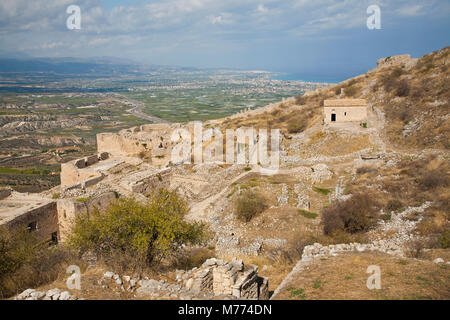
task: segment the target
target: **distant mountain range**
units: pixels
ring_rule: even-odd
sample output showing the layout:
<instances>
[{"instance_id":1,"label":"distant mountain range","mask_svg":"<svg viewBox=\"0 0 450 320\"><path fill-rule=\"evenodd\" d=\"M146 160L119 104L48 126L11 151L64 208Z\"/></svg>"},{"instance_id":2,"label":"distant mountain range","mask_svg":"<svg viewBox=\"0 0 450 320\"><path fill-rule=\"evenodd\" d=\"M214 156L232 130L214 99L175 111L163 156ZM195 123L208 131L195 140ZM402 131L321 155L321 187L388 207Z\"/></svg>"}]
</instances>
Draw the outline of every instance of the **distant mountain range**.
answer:
<instances>
[{"instance_id":1,"label":"distant mountain range","mask_svg":"<svg viewBox=\"0 0 450 320\"><path fill-rule=\"evenodd\" d=\"M149 65L140 64L127 59L108 57L97 57L88 59L67 57L61 58L36 58L23 56L13 58L0 54L0 73L50 73L68 75L68 74L77 75L94 75L98 76L102 75L106 76L119 75L141 75L156 72L165 72L165 73L197 70L193 68L188 68L167 66Z\"/></svg>"}]
</instances>

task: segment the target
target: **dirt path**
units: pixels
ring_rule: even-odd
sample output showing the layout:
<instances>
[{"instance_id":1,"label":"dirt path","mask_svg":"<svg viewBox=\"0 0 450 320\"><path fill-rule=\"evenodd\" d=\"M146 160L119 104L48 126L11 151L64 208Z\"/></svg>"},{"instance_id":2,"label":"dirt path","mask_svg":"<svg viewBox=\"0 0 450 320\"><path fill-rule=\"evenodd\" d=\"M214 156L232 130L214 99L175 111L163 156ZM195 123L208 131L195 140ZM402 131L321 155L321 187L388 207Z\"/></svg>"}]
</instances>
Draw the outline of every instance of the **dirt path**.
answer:
<instances>
[{"instance_id":1,"label":"dirt path","mask_svg":"<svg viewBox=\"0 0 450 320\"><path fill-rule=\"evenodd\" d=\"M207 198L202 201L195 204L190 208L190 212L185 218L189 221L195 220L196 221L207 221L207 208L221 197L225 195L231 185L249 174L257 171L251 170L252 171L247 171L243 173L236 177L228 183L228 185L223 188L220 192Z\"/></svg>"}]
</instances>

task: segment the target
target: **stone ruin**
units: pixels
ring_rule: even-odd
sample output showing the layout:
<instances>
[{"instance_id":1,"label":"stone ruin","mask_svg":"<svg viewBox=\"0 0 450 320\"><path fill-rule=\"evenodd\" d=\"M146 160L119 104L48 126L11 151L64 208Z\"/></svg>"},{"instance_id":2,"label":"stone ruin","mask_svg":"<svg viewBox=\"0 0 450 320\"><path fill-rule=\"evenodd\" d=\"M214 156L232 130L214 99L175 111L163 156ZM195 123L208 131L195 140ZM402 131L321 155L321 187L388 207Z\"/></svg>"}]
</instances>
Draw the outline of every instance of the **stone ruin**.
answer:
<instances>
[{"instance_id":1,"label":"stone ruin","mask_svg":"<svg viewBox=\"0 0 450 320\"><path fill-rule=\"evenodd\" d=\"M182 283L184 287L194 290L211 292L216 296L232 296L238 299L263 300L269 299L268 278L258 277L258 267L254 265L249 265L245 266L242 260L233 260L232 263L212 258L207 260L199 269L195 268L189 271L179 273L177 280Z\"/></svg>"},{"instance_id":2,"label":"stone ruin","mask_svg":"<svg viewBox=\"0 0 450 320\"><path fill-rule=\"evenodd\" d=\"M95 282L105 290L117 290L132 293L138 298L145 299L170 299L191 300L195 299L210 300L269 300L268 279L258 276L258 267L254 265L245 265L240 259L229 262L212 258L206 261L201 267L186 271L178 271L176 284L160 280L149 279L146 277L142 279L139 275L123 276L110 271L105 272L102 279ZM15 300L85 300L85 299L57 288L46 291L39 291L35 289L27 289L13 299Z\"/></svg>"}]
</instances>

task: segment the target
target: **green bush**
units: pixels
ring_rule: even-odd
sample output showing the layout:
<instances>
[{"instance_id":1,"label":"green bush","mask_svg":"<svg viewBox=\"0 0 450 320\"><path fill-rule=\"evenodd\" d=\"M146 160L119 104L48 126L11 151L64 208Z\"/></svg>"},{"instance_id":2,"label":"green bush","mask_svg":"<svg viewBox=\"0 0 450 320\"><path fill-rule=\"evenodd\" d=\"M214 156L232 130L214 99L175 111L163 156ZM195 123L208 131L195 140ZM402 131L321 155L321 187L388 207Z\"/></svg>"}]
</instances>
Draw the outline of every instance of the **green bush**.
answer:
<instances>
[{"instance_id":1,"label":"green bush","mask_svg":"<svg viewBox=\"0 0 450 320\"><path fill-rule=\"evenodd\" d=\"M149 197L148 203L140 203L132 198L122 198L113 202L108 210L103 212L97 210L90 214L82 215L76 218L73 229L68 241L71 246L82 253L89 251L101 258L107 263L113 261L118 255L126 265L128 258L138 265L149 265L177 252L183 244L197 244L202 242L204 238L204 224L184 222L183 218L188 209L184 201L174 193L162 189Z\"/></svg>"},{"instance_id":2,"label":"green bush","mask_svg":"<svg viewBox=\"0 0 450 320\"><path fill-rule=\"evenodd\" d=\"M252 190L246 190L235 200L235 211L236 217L240 220L245 222L249 222L253 217L267 209L267 202L265 198L259 193Z\"/></svg>"},{"instance_id":3,"label":"green bush","mask_svg":"<svg viewBox=\"0 0 450 320\"><path fill-rule=\"evenodd\" d=\"M352 233L362 232L366 231L376 223L377 218L377 204L366 194L356 194L344 201L335 201L330 206L323 209L322 212L322 222L325 234L330 235L336 232L342 231Z\"/></svg>"}]
</instances>

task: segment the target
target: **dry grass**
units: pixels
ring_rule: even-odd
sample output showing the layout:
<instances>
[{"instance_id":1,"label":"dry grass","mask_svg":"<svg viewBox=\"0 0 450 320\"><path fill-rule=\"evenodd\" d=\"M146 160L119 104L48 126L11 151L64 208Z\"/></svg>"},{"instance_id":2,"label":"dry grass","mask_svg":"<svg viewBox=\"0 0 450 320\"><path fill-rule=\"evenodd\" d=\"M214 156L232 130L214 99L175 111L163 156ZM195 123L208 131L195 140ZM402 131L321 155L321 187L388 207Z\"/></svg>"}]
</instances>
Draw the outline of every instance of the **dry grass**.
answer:
<instances>
[{"instance_id":1,"label":"dry grass","mask_svg":"<svg viewBox=\"0 0 450 320\"><path fill-rule=\"evenodd\" d=\"M389 299L450 299L450 265L436 264L429 261L422 261L410 259L401 259L379 253L350 253L317 261L307 269L303 271L292 281L286 287L276 299L328 299L332 300L337 299L372 300ZM365 284L370 275L366 273L367 267L371 265L378 265L381 270L381 290L369 290Z\"/></svg>"},{"instance_id":2,"label":"dry grass","mask_svg":"<svg viewBox=\"0 0 450 320\"><path fill-rule=\"evenodd\" d=\"M330 133L327 134L320 132L312 136L312 137L308 144L307 148L314 150L314 152L328 156L340 156L350 154L360 150L362 150L372 146L372 144L370 141L370 136L367 134L362 134L357 136L351 137L346 137L341 135Z\"/></svg>"}]
</instances>

